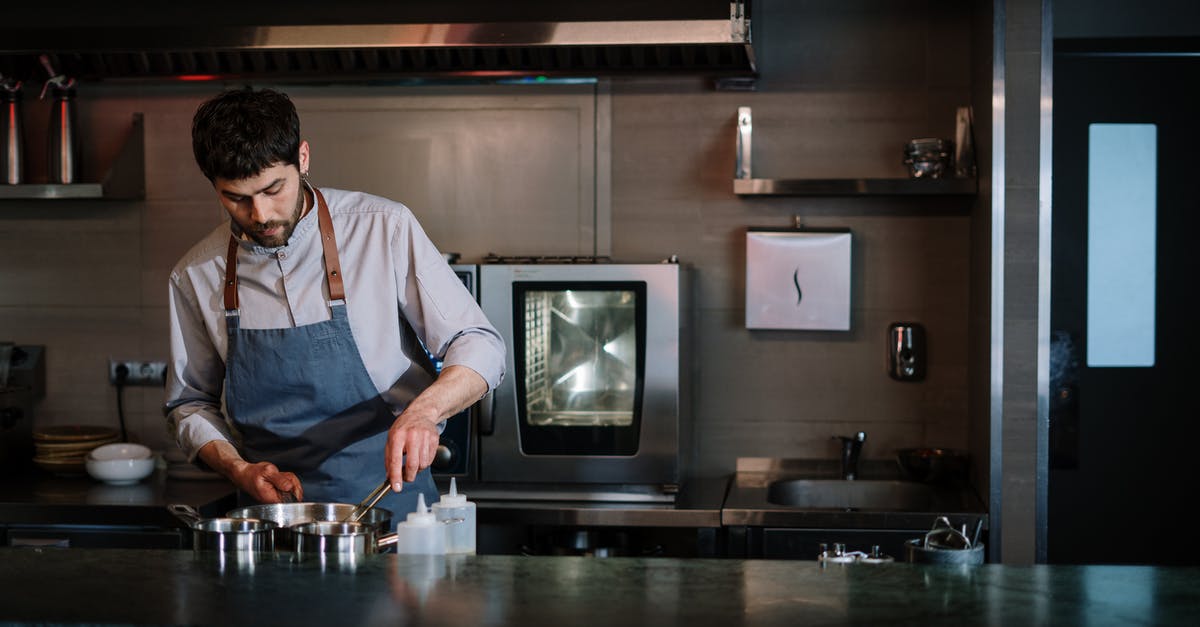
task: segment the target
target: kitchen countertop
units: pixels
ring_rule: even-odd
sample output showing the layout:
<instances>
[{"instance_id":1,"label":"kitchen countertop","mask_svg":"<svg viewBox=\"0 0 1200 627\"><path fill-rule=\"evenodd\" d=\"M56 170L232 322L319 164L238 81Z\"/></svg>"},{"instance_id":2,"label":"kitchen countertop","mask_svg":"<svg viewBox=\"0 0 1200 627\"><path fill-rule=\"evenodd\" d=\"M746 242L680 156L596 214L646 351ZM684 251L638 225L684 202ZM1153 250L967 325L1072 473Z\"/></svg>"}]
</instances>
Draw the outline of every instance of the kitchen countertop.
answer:
<instances>
[{"instance_id":1,"label":"kitchen countertop","mask_svg":"<svg viewBox=\"0 0 1200 627\"><path fill-rule=\"evenodd\" d=\"M954 526L965 525L971 530L980 522L982 530L988 528L986 506L973 490L965 485L927 485L903 481L895 462L881 460L864 460L860 465L859 482L898 482L887 486L910 486L928 490L928 499L918 508L907 509L837 508L800 508L772 503L768 494L772 482L799 479L812 479L835 483L849 482L841 478L839 461L765 458L740 458L738 462L738 470L731 481L721 512L721 523L726 526L850 529L930 529L938 516L947 516Z\"/></svg>"},{"instance_id":2,"label":"kitchen countertop","mask_svg":"<svg viewBox=\"0 0 1200 627\"><path fill-rule=\"evenodd\" d=\"M160 469L142 481L128 486L109 485L85 476L56 476L33 468L23 472L4 475L0 480L0 524L86 524L178 526L178 520L165 509L167 504L178 503L194 506L205 516L220 516L236 505L234 486L223 479L183 480L168 478L165 470Z\"/></svg>"},{"instance_id":3,"label":"kitchen countertop","mask_svg":"<svg viewBox=\"0 0 1200 627\"><path fill-rule=\"evenodd\" d=\"M478 505L478 521L483 524L518 524L603 527L608 526L716 528L721 526L721 510L729 481L728 477L718 478L689 478L683 482L673 502L613 502L578 500L559 498L522 498L523 491L519 489L489 492L471 484L462 484L459 489ZM439 491L446 491L439 479ZM523 493L530 494L536 493L531 490Z\"/></svg>"},{"instance_id":4,"label":"kitchen countertop","mask_svg":"<svg viewBox=\"0 0 1200 627\"><path fill-rule=\"evenodd\" d=\"M1200 608L1200 569L1127 566L932 566L900 564L822 566L811 561L483 556L430 557L381 554L340 565L267 554L241 564L211 554L167 550L0 548L0 621L186 624L260 624L585 625L589 624L680 625L722 624L771 625L824 624L1127 624L1192 625Z\"/></svg>"}]
</instances>

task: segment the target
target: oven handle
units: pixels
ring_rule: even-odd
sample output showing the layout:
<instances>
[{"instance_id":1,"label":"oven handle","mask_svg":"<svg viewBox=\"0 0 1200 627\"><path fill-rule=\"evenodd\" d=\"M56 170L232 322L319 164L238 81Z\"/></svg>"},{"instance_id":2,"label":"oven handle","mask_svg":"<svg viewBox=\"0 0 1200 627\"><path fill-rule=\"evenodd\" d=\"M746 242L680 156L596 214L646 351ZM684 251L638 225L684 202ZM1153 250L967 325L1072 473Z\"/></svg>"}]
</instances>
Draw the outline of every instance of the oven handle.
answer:
<instances>
[{"instance_id":1,"label":"oven handle","mask_svg":"<svg viewBox=\"0 0 1200 627\"><path fill-rule=\"evenodd\" d=\"M487 393L479 403L479 434L486 436L493 435L495 423L494 424L495 393L493 391Z\"/></svg>"}]
</instances>

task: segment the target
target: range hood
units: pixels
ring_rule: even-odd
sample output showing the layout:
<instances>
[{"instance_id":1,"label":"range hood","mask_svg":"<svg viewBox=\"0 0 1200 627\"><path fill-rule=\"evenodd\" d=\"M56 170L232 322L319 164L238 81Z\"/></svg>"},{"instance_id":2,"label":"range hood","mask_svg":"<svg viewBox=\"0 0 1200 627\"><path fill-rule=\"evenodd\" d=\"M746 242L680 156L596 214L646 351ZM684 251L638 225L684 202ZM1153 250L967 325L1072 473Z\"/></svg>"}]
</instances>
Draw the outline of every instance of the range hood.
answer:
<instances>
[{"instance_id":1,"label":"range hood","mask_svg":"<svg viewBox=\"0 0 1200 627\"><path fill-rule=\"evenodd\" d=\"M750 34L749 0L595 1L556 2L537 0L500 2L476 0L372 3L368 2L202 2L176 0L168 12L156 2L119 15L102 8L85 13L26 7L27 18L8 20L0 29L0 74L38 83L47 78L37 59L45 53L58 71L81 80L197 80L372 81L423 78L579 77L628 74L691 74L721 77L754 77L755 63Z\"/></svg>"}]
</instances>

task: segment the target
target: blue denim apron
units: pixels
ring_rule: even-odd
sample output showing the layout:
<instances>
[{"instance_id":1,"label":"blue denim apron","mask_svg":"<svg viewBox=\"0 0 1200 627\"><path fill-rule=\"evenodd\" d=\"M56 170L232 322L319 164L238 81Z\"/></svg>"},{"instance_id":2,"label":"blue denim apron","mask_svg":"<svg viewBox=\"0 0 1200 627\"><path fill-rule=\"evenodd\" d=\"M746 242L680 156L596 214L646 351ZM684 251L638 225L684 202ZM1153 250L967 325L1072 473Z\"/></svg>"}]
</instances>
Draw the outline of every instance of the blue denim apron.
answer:
<instances>
[{"instance_id":1,"label":"blue denim apron","mask_svg":"<svg viewBox=\"0 0 1200 627\"><path fill-rule=\"evenodd\" d=\"M349 322L331 217L323 195L314 187L326 272L330 290L331 320L292 328L266 329L241 329L236 292L237 239L231 235L226 274L225 303L228 343L225 384L226 407L230 417L242 435L242 454L248 462L270 461L282 471L295 473L302 481L305 502L359 503L386 478L385 453L388 430L396 419L387 403L379 396L358 351ZM437 492L428 467L399 493L389 492L376 506L393 512L393 525L415 509L418 493L424 493L427 506L437 500ZM249 497L239 493L239 501L250 501Z\"/></svg>"}]
</instances>

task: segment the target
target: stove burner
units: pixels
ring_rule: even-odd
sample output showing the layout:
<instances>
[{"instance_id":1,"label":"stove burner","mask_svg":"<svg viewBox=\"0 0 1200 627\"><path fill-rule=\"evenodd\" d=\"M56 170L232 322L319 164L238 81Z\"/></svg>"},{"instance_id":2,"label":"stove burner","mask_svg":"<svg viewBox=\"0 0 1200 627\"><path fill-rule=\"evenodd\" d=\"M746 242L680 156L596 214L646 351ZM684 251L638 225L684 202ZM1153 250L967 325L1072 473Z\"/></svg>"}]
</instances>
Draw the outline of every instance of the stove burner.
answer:
<instances>
[{"instance_id":1,"label":"stove burner","mask_svg":"<svg viewBox=\"0 0 1200 627\"><path fill-rule=\"evenodd\" d=\"M604 264L612 262L609 256L571 255L550 255L544 256L500 255L489 253L483 259L483 263L488 264Z\"/></svg>"}]
</instances>

